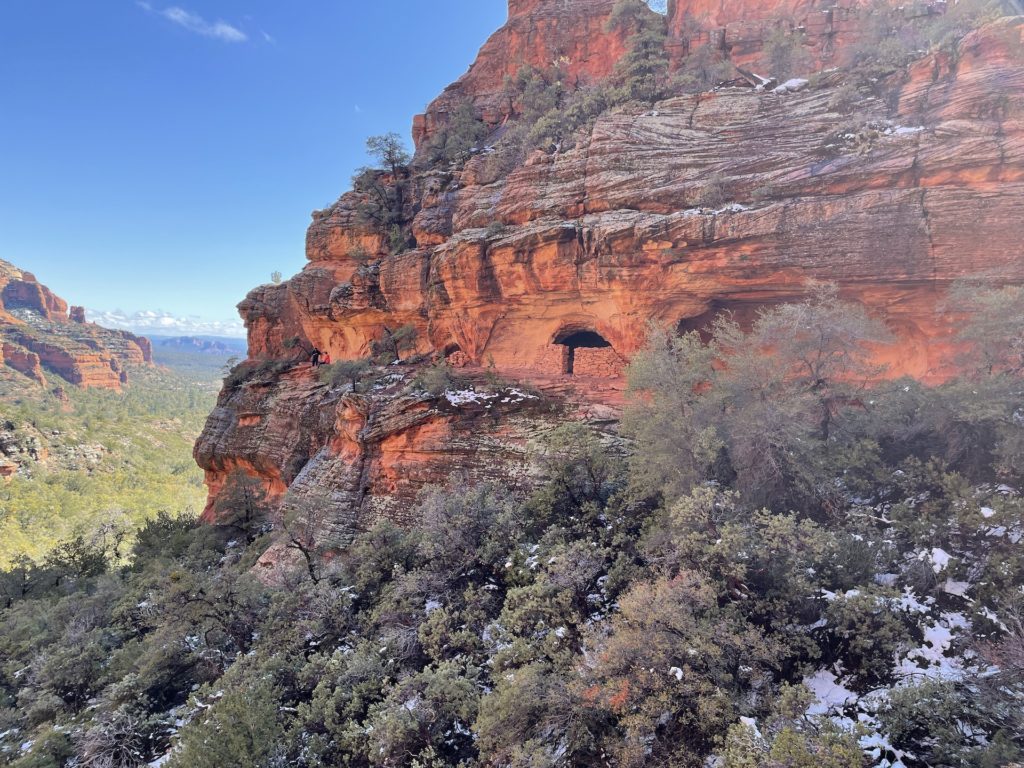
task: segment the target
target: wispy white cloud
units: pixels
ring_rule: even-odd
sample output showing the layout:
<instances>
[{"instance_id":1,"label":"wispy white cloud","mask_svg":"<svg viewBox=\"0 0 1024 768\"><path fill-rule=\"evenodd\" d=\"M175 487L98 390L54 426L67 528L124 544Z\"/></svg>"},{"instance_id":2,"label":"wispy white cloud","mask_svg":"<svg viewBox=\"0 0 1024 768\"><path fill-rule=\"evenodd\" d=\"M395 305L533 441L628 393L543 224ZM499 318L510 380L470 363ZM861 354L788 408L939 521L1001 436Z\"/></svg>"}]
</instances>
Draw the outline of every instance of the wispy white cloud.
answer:
<instances>
[{"instance_id":1,"label":"wispy white cloud","mask_svg":"<svg viewBox=\"0 0 1024 768\"><path fill-rule=\"evenodd\" d=\"M161 17L193 33L231 43L240 43L248 41L248 35L239 28L221 20L209 21L201 16L178 6L170 6L159 9L146 0L138 0L138 5L145 10Z\"/></svg>"},{"instance_id":2,"label":"wispy white cloud","mask_svg":"<svg viewBox=\"0 0 1024 768\"><path fill-rule=\"evenodd\" d=\"M357 113L361 113L363 112L362 108L358 104L354 104L354 112Z\"/></svg>"},{"instance_id":3,"label":"wispy white cloud","mask_svg":"<svg viewBox=\"0 0 1024 768\"><path fill-rule=\"evenodd\" d=\"M119 310L110 311L87 309L87 319L104 327L127 330L138 334L171 336L188 335L205 335L229 337L245 337L245 329L240 320L212 320L196 316L181 316L166 312L149 310L130 313Z\"/></svg>"}]
</instances>

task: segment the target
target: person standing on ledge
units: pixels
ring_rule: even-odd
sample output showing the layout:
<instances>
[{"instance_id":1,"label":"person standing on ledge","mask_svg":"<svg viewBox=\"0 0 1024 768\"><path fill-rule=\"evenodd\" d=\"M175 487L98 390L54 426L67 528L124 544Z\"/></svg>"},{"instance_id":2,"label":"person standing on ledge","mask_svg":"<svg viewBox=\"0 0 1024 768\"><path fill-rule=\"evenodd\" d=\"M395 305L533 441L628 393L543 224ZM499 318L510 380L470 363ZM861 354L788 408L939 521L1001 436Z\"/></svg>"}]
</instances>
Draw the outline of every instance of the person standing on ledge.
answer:
<instances>
[{"instance_id":1,"label":"person standing on ledge","mask_svg":"<svg viewBox=\"0 0 1024 768\"><path fill-rule=\"evenodd\" d=\"M319 349L315 347L313 347L310 358L312 368L317 368L320 364L320 357L321 353Z\"/></svg>"}]
</instances>

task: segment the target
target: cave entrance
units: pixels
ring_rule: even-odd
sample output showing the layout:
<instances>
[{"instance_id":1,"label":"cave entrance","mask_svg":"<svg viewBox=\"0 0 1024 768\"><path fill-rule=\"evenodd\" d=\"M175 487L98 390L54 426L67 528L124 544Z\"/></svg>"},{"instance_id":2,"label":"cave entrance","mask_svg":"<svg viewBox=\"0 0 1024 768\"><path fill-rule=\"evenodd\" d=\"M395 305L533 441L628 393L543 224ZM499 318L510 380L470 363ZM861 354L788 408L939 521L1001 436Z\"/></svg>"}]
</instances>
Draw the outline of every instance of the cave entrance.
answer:
<instances>
[{"instance_id":1,"label":"cave entrance","mask_svg":"<svg viewBox=\"0 0 1024 768\"><path fill-rule=\"evenodd\" d=\"M712 301L707 310L697 315L680 319L675 328L676 334L680 336L688 332L696 331L705 345L711 341L714 322L719 315L727 312L744 332L750 332L756 322L761 311L778 305L801 300L799 296L782 296L745 299L717 299Z\"/></svg>"},{"instance_id":2,"label":"cave entrance","mask_svg":"<svg viewBox=\"0 0 1024 768\"><path fill-rule=\"evenodd\" d=\"M444 349L443 353L445 361L449 366L460 368L468 366L470 362L469 358L463 351L460 345L454 342L448 344Z\"/></svg>"},{"instance_id":3,"label":"cave entrance","mask_svg":"<svg viewBox=\"0 0 1024 768\"><path fill-rule=\"evenodd\" d=\"M682 336L689 332L696 331L699 335L702 343L706 345L712 340L712 327L717 316L728 309L724 302L716 301L711 304L710 308L701 314L680 319L676 326L676 336Z\"/></svg>"},{"instance_id":4,"label":"cave entrance","mask_svg":"<svg viewBox=\"0 0 1024 768\"><path fill-rule=\"evenodd\" d=\"M611 344L598 333L591 330L565 331L555 338L555 343L565 347L562 358L564 374L573 375L575 371L576 353L578 349L610 348Z\"/></svg>"}]
</instances>

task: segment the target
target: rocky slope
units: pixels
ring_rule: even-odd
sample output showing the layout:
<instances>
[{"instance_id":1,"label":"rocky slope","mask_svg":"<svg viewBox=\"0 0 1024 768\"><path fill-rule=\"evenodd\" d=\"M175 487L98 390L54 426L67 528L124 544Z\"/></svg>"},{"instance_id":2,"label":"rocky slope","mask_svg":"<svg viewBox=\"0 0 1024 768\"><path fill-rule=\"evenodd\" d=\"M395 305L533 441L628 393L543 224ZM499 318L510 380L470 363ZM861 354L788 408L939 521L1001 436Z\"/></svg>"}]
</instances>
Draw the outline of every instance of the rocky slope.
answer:
<instances>
[{"instance_id":1,"label":"rocky slope","mask_svg":"<svg viewBox=\"0 0 1024 768\"><path fill-rule=\"evenodd\" d=\"M972 32L954 49L925 56L879 80L825 67L845 64L872 16L867 6L736 2L671 4L667 48L677 64L696 46L711 45L739 66L737 80L707 93L676 96L648 108L616 108L600 116L571 149L536 152L509 174L494 174L486 151L459 168L414 170L405 210L416 246L395 255L386 253L384 237L359 222L360 193L348 193L329 209L315 213L307 237L308 267L288 282L256 288L239 306L249 332L249 360L227 386L195 450L214 498L235 468L260 478L275 495L287 489L330 494L343 528L362 527L381 513L396 518L417 489L458 469L492 473L511 456L529 472L534 437L562 417L613 420L624 387L622 368L653 325L697 329L722 308L748 317L760 306L802 296L809 278L838 281L842 294L885 319L899 341L877 352L891 373L938 379L949 373L953 320L938 312L953 281L984 273L1012 282L1024 281L1017 234L1024 207L1024 61L1021 18L1003 18ZM421 147L446 120L454 105L469 100L498 137L511 109L503 93L505 78L525 64L540 66L558 60L570 80L594 82L611 74L626 42L606 28L612 0L510 0L509 22L486 43L474 65L415 121L414 133ZM339 361L364 357L396 328L408 325L416 328L415 354L448 358L464 377L463 392L430 397L409 386L415 366L401 365L366 395L319 381L308 365L295 362L315 345ZM779 25L800 34L814 78L777 87L763 68L766 36ZM537 402L486 383L484 371L536 387Z\"/></svg>"},{"instance_id":2,"label":"rocky slope","mask_svg":"<svg viewBox=\"0 0 1024 768\"><path fill-rule=\"evenodd\" d=\"M0 362L42 385L47 385L47 373L55 374L70 383L84 387L119 389L128 379L127 366L152 364L152 350L148 340L123 331L111 330L86 322L82 307L71 307L28 272L23 271L4 261L0 261Z\"/></svg>"}]
</instances>

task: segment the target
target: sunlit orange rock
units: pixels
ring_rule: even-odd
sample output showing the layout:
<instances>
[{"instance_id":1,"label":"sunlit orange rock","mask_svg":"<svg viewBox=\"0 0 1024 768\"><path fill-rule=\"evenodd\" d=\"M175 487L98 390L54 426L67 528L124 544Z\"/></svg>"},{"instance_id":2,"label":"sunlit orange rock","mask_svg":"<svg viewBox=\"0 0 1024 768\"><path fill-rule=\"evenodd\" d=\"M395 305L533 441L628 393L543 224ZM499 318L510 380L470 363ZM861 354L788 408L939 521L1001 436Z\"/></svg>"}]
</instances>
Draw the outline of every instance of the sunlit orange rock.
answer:
<instances>
[{"instance_id":1,"label":"sunlit orange rock","mask_svg":"<svg viewBox=\"0 0 1024 768\"><path fill-rule=\"evenodd\" d=\"M427 141L450 111L463 100L468 100L490 125L497 125L507 117L511 109L505 96L506 78L513 78L524 66L544 71L558 65L568 82L574 85L596 82L608 77L625 50L625 34L620 31L609 32L607 25L615 0L509 0L508 21L484 45L467 73L449 87L419 116L414 119L413 135L418 147Z\"/></svg>"},{"instance_id":2,"label":"sunlit orange rock","mask_svg":"<svg viewBox=\"0 0 1024 768\"><path fill-rule=\"evenodd\" d=\"M844 298L861 303L889 326L898 342L875 352L889 373L939 381L953 371L955 322L943 307L949 287L959 279L986 273L1006 282L1024 282L1019 233L1024 214L1024 61L1020 18L994 22L964 39L955 62L940 52L881 82L860 84L851 98L848 72L827 72L789 93L738 86L607 113L569 151L533 153L524 165L496 181L480 170L488 157L477 156L458 172L418 177L407 202L416 246L393 256L359 224L354 192L315 216L307 241L308 267L284 284L257 288L239 305L249 332L250 363L294 361L285 373L266 373L226 389L195 451L215 493L231 468L243 466L277 492L330 488L343 526L358 527L381 515L403 520L418 489L468 467L484 476L503 460L528 465L526 446L560 417L612 422L624 397L623 367L644 342L651 324L682 330L699 329L724 308L749 317L761 306L803 298L809 280L836 281ZM489 110L507 72L565 50L581 78L607 76L619 54L604 30L611 3L600 0L526 0L512 5L509 23L486 44L475 66L427 112L438 116L456 95ZM301 361L315 345L339 360L366 357L385 334L407 324L418 331L412 355L450 359L470 381L489 375L532 384L557 417L531 399L447 408L444 400L413 395L414 367L395 366L395 381L374 393L358 396L321 383ZM706 8L714 23L728 27L731 19L815 12L809 5L736 1ZM679 2L672 6L669 25L701 8ZM430 133L429 121L418 121L419 141ZM574 24L553 24L568 13Z\"/></svg>"},{"instance_id":3,"label":"sunlit orange rock","mask_svg":"<svg viewBox=\"0 0 1024 768\"><path fill-rule=\"evenodd\" d=\"M0 345L4 349L0 361L43 386L47 383L43 370L59 375L70 383L85 387L119 389L128 379L127 367L152 364L152 348L149 340L124 331L107 329L87 322L82 307L73 307L70 315L68 304L36 280L35 276L0 260Z\"/></svg>"},{"instance_id":4,"label":"sunlit orange rock","mask_svg":"<svg viewBox=\"0 0 1024 768\"><path fill-rule=\"evenodd\" d=\"M35 353L9 342L4 342L0 347L0 364L5 364L43 386L47 384L42 368L39 356Z\"/></svg>"}]
</instances>

